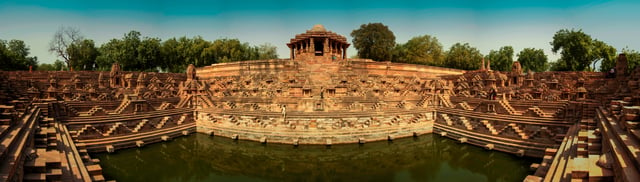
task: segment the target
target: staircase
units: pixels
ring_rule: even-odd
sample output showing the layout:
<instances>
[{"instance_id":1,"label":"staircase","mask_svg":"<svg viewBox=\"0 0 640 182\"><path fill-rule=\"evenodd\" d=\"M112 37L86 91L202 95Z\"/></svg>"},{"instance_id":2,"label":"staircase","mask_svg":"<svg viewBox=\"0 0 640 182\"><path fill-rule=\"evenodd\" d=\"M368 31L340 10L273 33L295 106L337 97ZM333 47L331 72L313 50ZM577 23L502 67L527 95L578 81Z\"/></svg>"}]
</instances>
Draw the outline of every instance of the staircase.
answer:
<instances>
[{"instance_id":1,"label":"staircase","mask_svg":"<svg viewBox=\"0 0 640 182\"><path fill-rule=\"evenodd\" d=\"M230 108L231 109L236 109L237 107L235 103L236 102L227 102L227 104Z\"/></svg>"},{"instance_id":2,"label":"staircase","mask_svg":"<svg viewBox=\"0 0 640 182\"><path fill-rule=\"evenodd\" d=\"M188 114L183 114L177 122L178 125L181 125L187 118Z\"/></svg>"},{"instance_id":3,"label":"staircase","mask_svg":"<svg viewBox=\"0 0 640 182\"><path fill-rule=\"evenodd\" d=\"M523 130L518 126L514 123L511 123L507 125L512 128L513 128L515 132L519 135L521 139L525 139L523 140L529 139L529 138Z\"/></svg>"},{"instance_id":4,"label":"staircase","mask_svg":"<svg viewBox=\"0 0 640 182\"><path fill-rule=\"evenodd\" d=\"M462 101L464 102L461 102L457 105L459 105L461 109L468 110L474 110L467 104L469 103Z\"/></svg>"},{"instance_id":5,"label":"staircase","mask_svg":"<svg viewBox=\"0 0 640 182\"><path fill-rule=\"evenodd\" d=\"M371 109L374 110L378 110L380 108L381 104L380 103L376 103L372 105Z\"/></svg>"},{"instance_id":6,"label":"staircase","mask_svg":"<svg viewBox=\"0 0 640 182\"><path fill-rule=\"evenodd\" d=\"M159 106L158 110L168 110L166 109L171 108L171 103L165 102L164 102Z\"/></svg>"},{"instance_id":7,"label":"staircase","mask_svg":"<svg viewBox=\"0 0 640 182\"><path fill-rule=\"evenodd\" d=\"M84 126L84 127L79 130L78 131L75 136L75 138L78 138L79 137L84 133L90 129L93 131L94 131L100 135L104 136L104 134L102 132L91 125L89 124L85 125Z\"/></svg>"},{"instance_id":8,"label":"staircase","mask_svg":"<svg viewBox=\"0 0 640 182\"><path fill-rule=\"evenodd\" d=\"M440 115L449 126L453 125L453 121L451 120L447 114L440 114Z\"/></svg>"},{"instance_id":9,"label":"staircase","mask_svg":"<svg viewBox=\"0 0 640 182\"><path fill-rule=\"evenodd\" d=\"M468 121L466 117L459 117L459 119L468 131L469 130L473 130L473 128L469 121Z\"/></svg>"},{"instance_id":10,"label":"staircase","mask_svg":"<svg viewBox=\"0 0 640 182\"><path fill-rule=\"evenodd\" d=\"M541 117L547 117L547 116L541 109L536 106L532 106L534 107L529 108L530 111L536 114L536 116Z\"/></svg>"},{"instance_id":11,"label":"staircase","mask_svg":"<svg viewBox=\"0 0 640 182\"><path fill-rule=\"evenodd\" d=\"M501 100L499 102L502 107L506 109L507 112L511 115L515 115L516 113L515 109L507 102L509 101Z\"/></svg>"},{"instance_id":12,"label":"staircase","mask_svg":"<svg viewBox=\"0 0 640 182\"><path fill-rule=\"evenodd\" d=\"M424 115L422 114L417 114L419 115L415 115L412 119L409 120L411 124L412 123L416 123L420 122L420 120L424 118Z\"/></svg>"},{"instance_id":13,"label":"staircase","mask_svg":"<svg viewBox=\"0 0 640 182\"><path fill-rule=\"evenodd\" d=\"M139 131L144 125L148 123L149 120L147 119L143 119L141 122L136 125L136 127L131 131L135 133Z\"/></svg>"},{"instance_id":14,"label":"staircase","mask_svg":"<svg viewBox=\"0 0 640 182\"><path fill-rule=\"evenodd\" d=\"M210 108L215 107L215 105L211 100L209 97L203 96L198 97L205 103L206 107L203 108Z\"/></svg>"},{"instance_id":15,"label":"staircase","mask_svg":"<svg viewBox=\"0 0 640 182\"><path fill-rule=\"evenodd\" d=\"M260 108L260 106L258 104L254 103L255 104L251 104L251 108L255 111L259 110Z\"/></svg>"},{"instance_id":16,"label":"staircase","mask_svg":"<svg viewBox=\"0 0 640 182\"><path fill-rule=\"evenodd\" d=\"M396 108L404 109L405 107L405 102L399 102L396 106Z\"/></svg>"},{"instance_id":17,"label":"staircase","mask_svg":"<svg viewBox=\"0 0 640 182\"><path fill-rule=\"evenodd\" d=\"M193 96L192 95L188 95L186 98L182 98L177 105L178 108L185 108L187 103L191 100Z\"/></svg>"},{"instance_id":18,"label":"staircase","mask_svg":"<svg viewBox=\"0 0 640 182\"><path fill-rule=\"evenodd\" d=\"M425 103L426 103L429 98L430 97L423 96L416 104L417 107L423 107Z\"/></svg>"},{"instance_id":19,"label":"staircase","mask_svg":"<svg viewBox=\"0 0 640 182\"><path fill-rule=\"evenodd\" d=\"M481 120L481 123L492 133L490 134L497 135L498 135L498 132L492 124L487 120Z\"/></svg>"},{"instance_id":20,"label":"staircase","mask_svg":"<svg viewBox=\"0 0 640 182\"><path fill-rule=\"evenodd\" d=\"M439 100L440 100L444 107L453 108L454 105L451 102L449 98L448 98L443 95L438 94L438 96L437 94Z\"/></svg>"},{"instance_id":21,"label":"staircase","mask_svg":"<svg viewBox=\"0 0 640 182\"><path fill-rule=\"evenodd\" d=\"M126 129L131 130L127 128L126 125L125 125L121 122L116 122L115 124L111 126L107 132L105 133L104 134L105 138L107 136L109 136L114 133L117 129L117 128L122 127L124 127Z\"/></svg>"},{"instance_id":22,"label":"staircase","mask_svg":"<svg viewBox=\"0 0 640 182\"><path fill-rule=\"evenodd\" d=\"M163 127L166 123L168 121L172 118L168 116L165 116L156 126L157 129L159 129Z\"/></svg>"},{"instance_id":23,"label":"staircase","mask_svg":"<svg viewBox=\"0 0 640 182\"><path fill-rule=\"evenodd\" d=\"M67 103L65 102L63 102L63 104L67 110L70 116L78 116L78 111Z\"/></svg>"},{"instance_id":24,"label":"staircase","mask_svg":"<svg viewBox=\"0 0 640 182\"><path fill-rule=\"evenodd\" d=\"M87 113L88 116L94 116L106 114L105 110L101 107L99 106L95 106L91 108Z\"/></svg>"},{"instance_id":25,"label":"staircase","mask_svg":"<svg viewBox=\"0 0 640 182\"><path fill-rule=\"evenodd\" d=\"M115 109L117 110L113 111L118 114L122 113L124 110L125 109L131 104L131 101L127 99L125 99L118 108Z\"/></svg>"}]
</instances>

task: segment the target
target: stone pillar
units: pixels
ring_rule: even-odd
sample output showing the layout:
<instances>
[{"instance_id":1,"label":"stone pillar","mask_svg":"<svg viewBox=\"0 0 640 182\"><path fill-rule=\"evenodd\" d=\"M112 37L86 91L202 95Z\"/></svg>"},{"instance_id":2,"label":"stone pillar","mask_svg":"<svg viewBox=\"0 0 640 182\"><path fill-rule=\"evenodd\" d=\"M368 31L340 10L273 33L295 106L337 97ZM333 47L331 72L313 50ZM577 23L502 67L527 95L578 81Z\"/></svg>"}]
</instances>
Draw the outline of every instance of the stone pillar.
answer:
<instances>
[{"instance_id":1,"label":"stone pillar","mask_svg":"<svg viewBox=\"0 0 640 182\"><path fill-rule=\"evenodd\" d=\"M330 49L329 40L328 38L325 38L323 45L323 52L324 54L329 53L330 53Z\"/></svg>"},{"instance_id":2,"label":"stone pillar","mask_svg":"<svg viewBox=\"0 0 640 182\"><path fill-rule=\"evenodd\" d=\"M343 45L342 44L343 49L343 53L342 51L343 57L342 55L343 59L346 59L347 53L347 48Z\"/></svg>"},{"instance_id":3,"label":"stone pillar","mask_svg":"<svg viewBox=\"0 0 640 182\"><path fill-rule=\"evenodd\" d=\"M290 59L293 60L294 58L294 48L295 50L294 46L296 45L292 45L292 47L290 49Z\"/></svg>"},{"instance_id":4,"label":"stone pillar","mask_svg":"<svg viewBox=\"0 0 640 182\"><path fill-rule=\"evenodd\" d=\"M315 53L315 44L313 38L311 38L309 39L310 45L310 51L308 52L311 52L313 56Z\"/></svg>"}]
</instances>

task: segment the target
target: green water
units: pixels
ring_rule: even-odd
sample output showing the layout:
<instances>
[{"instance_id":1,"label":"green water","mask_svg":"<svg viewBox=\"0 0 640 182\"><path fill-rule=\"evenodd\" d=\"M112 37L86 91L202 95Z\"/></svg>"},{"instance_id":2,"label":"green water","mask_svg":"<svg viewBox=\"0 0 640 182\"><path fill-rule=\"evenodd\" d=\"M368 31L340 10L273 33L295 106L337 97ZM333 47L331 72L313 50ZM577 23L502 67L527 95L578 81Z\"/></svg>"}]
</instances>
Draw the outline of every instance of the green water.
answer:
<instances>
[{"instance_id":1,"label":"green water","mask_svg":"<svg viewBox=\"0 0 640 182\"><path fill-rule=\"evenodd\" d=\"M169 142L150 145L140 148L121 150L111 154L101 153L93 156L99 158L106 178L121 181L261 181L422 181L462 181L466 182L487 181L522 181L525 176L529 174L529 165L537 160L523 158L498 152L488 151L478 147L457 143L452 140L435 135L428 135L415 138L398 139L392 142L373 142L362 145L356 144L327 146L302 146L296 147L289 145L268 144L246 141L237 141L220 137L213 137L202 134L195 134L179 138Z\"/></svg>"}]
</instances>

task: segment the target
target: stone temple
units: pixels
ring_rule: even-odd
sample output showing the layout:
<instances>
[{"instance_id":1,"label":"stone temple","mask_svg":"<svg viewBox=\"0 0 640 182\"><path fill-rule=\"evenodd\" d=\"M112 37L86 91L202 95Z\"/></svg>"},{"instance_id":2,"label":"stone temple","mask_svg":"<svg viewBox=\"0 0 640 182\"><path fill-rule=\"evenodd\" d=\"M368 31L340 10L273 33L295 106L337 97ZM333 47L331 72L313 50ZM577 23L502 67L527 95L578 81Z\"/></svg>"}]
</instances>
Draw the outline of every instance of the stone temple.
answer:
<instances>
[{"instance_id":1,"label":"stone temple","mask_svg":"<svg viewBox=\"0 0 640 182\"><path fill-rule=\"evenodd\" d=\"M189 65L185 74L133 72L121 71L119 64L114 64L110 72L88 71L58 72L26 71L0 72L0 181L105 181L99 159L90 158L89 153L110 152L126 148L140 147L196 132L240 140L293 145L332 145L392 140L399 138L430 134L445 136L458 142L521 156L533 157L539 159L526 181L569 181L573 180L606 181L638 181L640 177L640 69L628 70L625 54L618 55L616 78L605 78L605 74L593 72L560 72L524 73L519 63L515 62L510 72L491 71L489 61L483 62L480 70L468 71L428 66L346 58L348 43L346 37L327 30L321 25L317 25L287 42L291 59L257 60L216 64L199 68Z\"/></svg>"}]
</instances>

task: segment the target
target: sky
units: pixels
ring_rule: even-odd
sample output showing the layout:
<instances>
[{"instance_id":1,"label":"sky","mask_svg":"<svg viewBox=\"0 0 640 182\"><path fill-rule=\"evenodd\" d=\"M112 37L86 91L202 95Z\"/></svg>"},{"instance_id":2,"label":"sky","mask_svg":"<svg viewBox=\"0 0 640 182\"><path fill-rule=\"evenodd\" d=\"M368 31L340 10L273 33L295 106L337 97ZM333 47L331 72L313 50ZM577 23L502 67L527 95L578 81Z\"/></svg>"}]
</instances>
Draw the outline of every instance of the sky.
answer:
<instances>
[{"instance_id":1,"label":"sky","mask_svg":"<svg viewBox=\"0 0 640 182\"><path fill-rule=\"evenodd\" d=\"M626 0L615 1L597 0L543 0L531 1L509 0L489 0L485 1L465 0L440 1L410 0L379 1L367 0L325 0L321 1L287 0L272 1L266 0L115 0L104 1L67 0L0 0L0 39L7 40L16 39L23 40L31 49L31 56L37 56L40 63L51 63L59 58L48 52L48 46L55 32L62 26L78 28L85 37L94 40L98 46L114 38L122 38L124 34L132 30L140 31L143 36L160 38L164 40L174 37L186 37L201 36L207 40L226 38L235 38L253 45L269 43L277 47L279 58L289 58L289 51L285 44L297 34L303 33L316 24L323 24L327 30L346 36L350 43L352 38L349 34L363 24L380 22L388 26L395 35L397 43L404 43L413 37L424 35L435 36L447 51L454 43L467 43L479 49L483 55L507 45L513 46L515 54L526 48L543 49L551 61L557 60L560 56L551 52L550 43L555 32L561 29L579 29L595 38L611 45L619 51L623 48L640 50L640 1ZM351 46L348 50L349 57L355 55L356 50Z\"/></svg>"}]
</instances>

